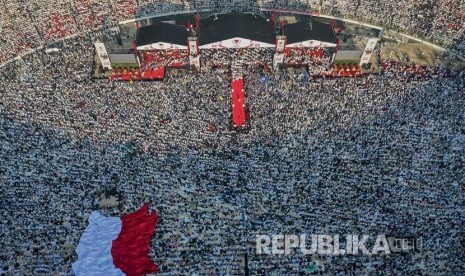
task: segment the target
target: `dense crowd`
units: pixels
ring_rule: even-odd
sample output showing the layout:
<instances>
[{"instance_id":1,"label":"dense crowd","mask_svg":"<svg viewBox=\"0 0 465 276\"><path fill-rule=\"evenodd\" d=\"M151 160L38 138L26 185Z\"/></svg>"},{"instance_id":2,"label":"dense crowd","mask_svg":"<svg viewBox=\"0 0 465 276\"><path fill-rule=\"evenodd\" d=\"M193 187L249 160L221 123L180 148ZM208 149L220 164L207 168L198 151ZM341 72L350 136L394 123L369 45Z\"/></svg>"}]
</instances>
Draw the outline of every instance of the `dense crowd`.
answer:
<instances>
[{"instance_id":1,"label":"dense crowd","mask_svg":"<svg viewBox=\"0 0 465 276\"><path fill-rule=\"evenodd\" d=\"M310 0L259 0L255 1L247 0L222 1L212 0L171 0L167 1L151 0L84 0L80 1L6 0L0 7L0 64L28 51L72 35L99 28L104 24L114 24L119 21L164 13L199 10L224 11L256 11L260 9L268 9L281 8L304 11L320 11L327 14L347 16L370 22L396 30L409 33L450 48L462 55L465 55L465 24L463 11L465 7L463 0L452 1L448 0L433 1L429 0L407 1L385 1L379 2L371 0L352 1L348 0Z\"/></svg>"},{"instance_id":2,"label":"dense crowd","mask_svg":"<svg viewBox=\"0 0 465 276\"><path fill-rule=\"evenodd\" d=\"M252 62L240 69L246 83L246 100L250 130L240 133L230 127L230 74L221 68L190 75L167 77L166 81L124 83L90 80L94 46L83 36L71 39L57 52L48 54L41 50L0 68L0 213L0 275L72 275L71 264L77 257L74 251L92 210L99 210L106 215L119 216L136 210L146 202L151 202L160 217L150 249L150 256L160 267L161 275L243 275L246 255L251 275L297 275L316 269L335 275L362 275L376 272L390 275L413 274L436 274L459 275L465 272L463 257L465 171L464 80L461 76L408 79L389 70L385 74L356 79L305 79L285 71L273 72L258 68ZM345 256L333 257L292 255L288 256L255 255L255 234L305 234L355 234L413 236L423 238L423 248L419 253L387 256ZM120 196L119 205L101 209L98 198L106 191L116 191ZM254 61L254 56L238 52L227 52L242 61L229 66L238 66Z\"/></svg>"},{"instance_id":3,"label":"dense crowd","mask_svg":"<svg viewBox=\"0 0 465 276\"><path fill-rule=\"evenodd\" d=\"M453 1L447 0L431 1L433 0L401 1L386 1L364 0L359 1L341 0L337 1L327 0L313 2L313 7L326 13L351 17L362 21L369 22L394 30L398 30L453 49L463 56L465 53L465 16L464 12L465 6L465 2L462 0Z\"/></svg>"}]
</instances>

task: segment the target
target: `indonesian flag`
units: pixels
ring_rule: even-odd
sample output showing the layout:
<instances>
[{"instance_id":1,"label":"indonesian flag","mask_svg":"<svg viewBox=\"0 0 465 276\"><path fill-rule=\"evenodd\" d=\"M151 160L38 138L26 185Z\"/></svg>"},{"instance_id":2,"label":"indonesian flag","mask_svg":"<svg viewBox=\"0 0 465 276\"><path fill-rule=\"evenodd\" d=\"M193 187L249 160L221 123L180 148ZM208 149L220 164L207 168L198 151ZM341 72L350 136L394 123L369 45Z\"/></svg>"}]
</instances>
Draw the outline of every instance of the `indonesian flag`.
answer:
<instances>
[{"instance_id":1,"label":"indonesian flag","mask_svg":"<svg viewBox=\"0 0 465 276\"><path fill-rule=\"evenodd\" d=\"M148 255L151 237L153 235L158 218L155 212L149 213L149 204L145 204L142 208L135 212L126 215L121 218L117 217L106 217L102 215L97 211L92 212L89 218L89 223L82 236L76 249L78 260L72 265L75 276L118 276L122 275L135 276L158 272L158 267L153 263Z\"/></svg>"}]
</instances>

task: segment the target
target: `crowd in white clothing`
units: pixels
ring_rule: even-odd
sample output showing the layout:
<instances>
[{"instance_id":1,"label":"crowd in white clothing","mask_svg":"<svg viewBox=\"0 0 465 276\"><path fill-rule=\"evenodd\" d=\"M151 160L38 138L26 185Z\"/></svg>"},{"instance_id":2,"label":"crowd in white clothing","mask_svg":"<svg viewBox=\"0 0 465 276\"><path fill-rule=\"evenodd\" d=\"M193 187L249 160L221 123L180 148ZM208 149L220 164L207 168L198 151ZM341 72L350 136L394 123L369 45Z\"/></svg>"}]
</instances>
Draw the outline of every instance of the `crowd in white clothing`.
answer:
<instances>
[{"instance_id":1,"label":"crowd in white clothing","mask_svg":"<svg viewBox=\"0 0 465 276\"><path fill-rule=\"evenodd\" d=\"M320 74L330 67L329 56L317 59L292 54L285 62L308 64L307 74L270 71L273 50L201 50L202 73L168 78L162 82L137 82L133 84L90 80L94 51L86 32L95 30L110 35L118 34L118 21L165 13L206 9L214 11L273 9L282 8L348 17L408 33L446 47L465 56L465 1L437 0L396 1L302 0L218 0L79 0L4 0L0 6L0 64L27 52L71 36L55 53L35 52L0 68L0 263L0 275L72 275L71 264L77 257L74 251L91 211L99 210L107 215L122 216L150 201L160 217L150 249L150 256L159 266L162 275L244 275L246 254L252 275L304 275L312 268L333 275L385 274L390 275L421 274L465 275L464 255L465 129L463 108L465 101L463 76L440 68L429 68L383 61L382 74L354 79L314 79L306 77ZM327 234L365 233L420 237L424 242L422 250L414 254L383 256L272 256L255 254L255 236L261 234L303 234ZM230 82L232 78L245 78L249 130L241 133L231 128ZM119 206L103 208L98 203L99 195L111 191L119 195Z\"/></svg>"},{"instance_id":2,"label":"crowd in white clothing","mask_svg":"<svg viewBox=\"0 0 465 276\"><path fill-rule=\"evenodd\" d=\"M159 266L161 275L244 275L246 261L251 275L305 275L311 266L325 274L338 275L383 274L387 275L426 274L460 275L465 273L463 258L465 171L464 79L460 74L430 78L407 79L390 67L385 74L343 79L309 79L283 71L263 70L254 64L258 58L271 58L268 52L256 52L257 56L234 51L222 53L233 61L225 67L248 64L237 70L245 79L249 130L241 133L231 128L230 83L231 75L224 70L209 69L197 74L167 77L164 82L144 82L124 83L91 80L93 46L85 35L69 39L55 54L38 51L0 68L0 249L0 275L72 275L71 264L77 257L74 251L92 210L119 217L150 202L160 217L150 248L150 256ZM414 236L424 239L420 253L383 256L304 256L297 253L287 256L256 255L254 238L259 234L349 234ZM119 194L119 206L105 208L99 205L98 197L104 192ZM217 56L202 54L204 65Z\"/></svg>"},{"instance_id":3,"label":"crowd in white clothing","mask_svg":"<svg viewBox=\"0 0 465 276\"><path fill-rule=\"evenodd\" d=\"M465 2L461 0L455 1L445 0L431 1L433 0L401 1L386 1L364 0L359 1L343 0L334 1L332 0L324 0L322 1L313 1L312 7L325 13L358 19L365 22L370 22L388 28L388 29L401 31L453 49L462 55L465 55L465 38L464 34L465 30Z\"/></svg>"}]
</instances>

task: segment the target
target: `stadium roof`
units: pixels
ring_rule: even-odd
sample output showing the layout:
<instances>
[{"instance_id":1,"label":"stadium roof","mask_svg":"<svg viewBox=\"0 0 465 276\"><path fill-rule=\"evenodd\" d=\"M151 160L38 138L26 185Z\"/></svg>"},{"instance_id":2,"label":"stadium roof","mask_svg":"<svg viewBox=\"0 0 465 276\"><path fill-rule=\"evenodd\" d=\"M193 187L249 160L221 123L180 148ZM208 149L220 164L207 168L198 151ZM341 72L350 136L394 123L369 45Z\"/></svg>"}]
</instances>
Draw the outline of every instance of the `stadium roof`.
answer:
<instances>
[{"instance_id":1,"label":"stadium roof","mask_svg":"<svg viewBox=\"0 0 465 276\"><path fill-rule=\"evenodd\" d=\"M310 26L309 21L302 21L292 24L287 24L283 26L283 30L284 34L287 38L287 44L291 44L296 43L313 40L328 43L336 44L336 38L332 28L330 24L322 23L323 22L312 21Z\"/></svg>"},{"instance_id":2,"label":"stadium roof","mask_svg":"<svg viewBox=\"0 0 465 276\"><path fill-rule=\"evenodd\" d=\"M173 44L182 46L186 46L187 44L188 31L187 31L185 26L181 26L167 23L160 22L153 25L144 26L139 29L137 37L136 44L139 47L160 43Z\"/></svg>"},{"instance_id":3,"label":"stadium roof","mask_svg":"<svg viewBox=\"0 0 465 276\"><path fill-rule=\"evenodd\" d=\"M250 40L271 44L275 44L275 38L272 23L268 21L264 18L258 15L238 13L231 13L227 14L219 14L202 20L200 24L200 34L199 39L200 45L204 45L212 43L226 40L238 37Z\"/></svg>"}]
</instances>

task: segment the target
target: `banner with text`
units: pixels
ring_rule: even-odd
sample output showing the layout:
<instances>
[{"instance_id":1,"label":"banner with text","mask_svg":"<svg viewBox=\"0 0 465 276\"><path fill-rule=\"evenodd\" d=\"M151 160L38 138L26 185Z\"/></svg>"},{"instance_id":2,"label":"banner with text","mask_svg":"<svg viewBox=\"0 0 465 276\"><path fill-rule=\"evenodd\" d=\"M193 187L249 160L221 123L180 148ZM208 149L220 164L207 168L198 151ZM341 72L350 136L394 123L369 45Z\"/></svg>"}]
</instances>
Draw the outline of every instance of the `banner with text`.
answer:
<instances>
[{"instance_id":1,"label":"banner with text","mask_svg":"<svg viewBox=\"0 0 465 276\"><path fill-rule=\"evenodd\" d=\"M367 64L370 60L376 46L378 39L379 38L372 38L370 39L369 39L365 49L363 53L361 58L360 65Z\"/></svg>"},{"instance_id":2,"label":"banner with text","mask_svg":"<svg viewBox=\"0 0 465 276\"><path fill-rule=\"evenodd\" d=\"M104 69L112 69L111 62L109 57L105 46L104 43L94 43L94 45L96 49L97 54Z\"/></svg>"}]
</instances>

